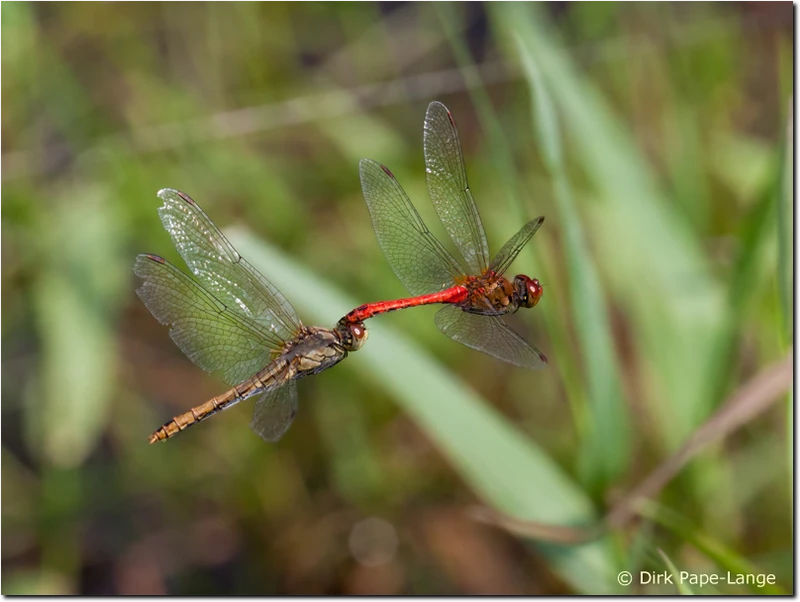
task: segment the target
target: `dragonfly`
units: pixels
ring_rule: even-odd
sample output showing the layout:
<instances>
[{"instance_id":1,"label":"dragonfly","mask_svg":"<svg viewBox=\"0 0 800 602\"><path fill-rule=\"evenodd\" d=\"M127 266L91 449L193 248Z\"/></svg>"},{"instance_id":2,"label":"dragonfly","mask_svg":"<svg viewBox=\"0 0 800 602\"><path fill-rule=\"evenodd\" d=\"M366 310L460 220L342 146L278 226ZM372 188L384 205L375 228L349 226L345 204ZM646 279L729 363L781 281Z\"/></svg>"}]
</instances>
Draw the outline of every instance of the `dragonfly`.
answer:
<instances>
[{"instance_id":1,"label":"dragonfly","mask_svg":"<svg viewBox=\"0 0 800 602\"><path fill-rule=\"evenodd\" d=\"M361 305L342 318L341 323L360 323L382 313L421 305L446 304L434 317L440 330L456 341L520 367L535 369L546 366L547 356L519 336L503 320L501 316L538 305L544 290L538 279L521 274L510 280L503 275L523 248L542 225L545 217L541 216L527 222L490 261L485 231L468 183L455 121L450 111L441 102L432 102L427 109L424 125L424 151L428 190L439 218L463 259L460 263L429 230L394 175L386 166L369 159L362 159L359 166L362 189L379 244L393 270L413 297Z\"/></svg>"},{"instance_id":2,"label":"dragonfly","mask_svg":"<svg viewBox=\"0 0 800 602\"><path fill-rule=\"evenodd\" d=\"M368 332L361 322L340 323L333 329L303 325L292 306L277 288L244 259L199 206L185 193L170 188L157 192L164 204L158 209L161 220L194 279L158 255L142 254L137 257L133 272L143 280L136 292L152 315L162 324L169 325L171 338L189 359L205 371L218 372L231 389L173 418L149 436L149 443L165 441L189 427L250 397L256 397L251 429L266 441L275 442L287 431L297 412L296 380L325 370L340 362L351 352L360 349L368 338Z\"/></svg>"}]
</instances>

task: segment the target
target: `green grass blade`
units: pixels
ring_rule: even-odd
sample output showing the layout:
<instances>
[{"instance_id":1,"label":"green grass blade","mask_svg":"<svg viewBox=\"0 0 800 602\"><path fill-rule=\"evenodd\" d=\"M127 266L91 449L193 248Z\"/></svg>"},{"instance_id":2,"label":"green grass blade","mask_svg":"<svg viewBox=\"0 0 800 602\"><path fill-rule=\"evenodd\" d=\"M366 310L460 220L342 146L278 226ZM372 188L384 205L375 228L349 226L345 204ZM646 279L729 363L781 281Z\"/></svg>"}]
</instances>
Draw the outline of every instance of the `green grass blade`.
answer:
<instances>
[{"instance_id":1,"label":"green grass blade","mask_svg":"<svg viewBox=\"0 0 800 602\"><path fill-rule=\"evenodd\" d=\"M674 579L675 584L679 594L684 595L695 595L689 586L682 582L680 578L680 573L667 555L660 549L658 551Z\"/></svg>"},{"instance_id":2,"label":"green grass blade","mask_svg":"<svg viewBox=\"0 0 800 602\"><path fill-rule=\"evenodd\" d=\"M499 25L522 38L533 56L562 119L574 153L599 195L599 202L586 206L592 225L592 246L598 265L613 266L604 276L629 313L638 344L657 373L659 384L651 404L663 428L660 435L668 447L675 447L710 412L714 399L709 393L708 374L720 360L719 337L727 318L722 286L709 270L702 248L678 210L666 200L641 152L594 86L577 71L553 35L553 29L536 5L525 3L499 3L493 6Z\"/></svg>"},{"instance_id":3,"label":"green grass blade","mask_svg":"<svg viewBox=\"0 0 800 602\"><path fill-rule=\"evenodd\" d=\"M793 273L794 269L793 260L794 253L793 244L794 207L793 200L794 189L793 185L794 169L793 103L790 103L786 132L780 192L777 197L778 263L778 275L781 305L786 343L787 347L793 343ZM793 394L791 390L786 398L787 418L787 446L788 484L793 482L794 443Z\"/></svg>"},{"instance_id":4,"label":"green grass blade","mask_svg":"<svg viewBox=\"0 0 800 602\"><path fill-rule=\"evenodd\" d=\"M778 208L777 212L778 250L778 276L782 314L784 323L784 334L787 348L792 342L793 322L793 259L792 230L794 222L793 209L793 178L794 172L793 141L793 122L792 105L790 105L786 131L784 153L780 183L776 197Z\"/></svg>"},{"instance_id":5,"label":"green grass blade","mask_svg":"<svg viewBox=\"0 0 800 602\"><path fill-rule=\"evenodd\" d=\"M738 554L720 542L705 534L684 517L668 508L651 502L642 505L642 514L669 530L673 532L683 540L689 543L719 566L734 575L751 575L764 574L763 570ZM778 585L767 584L762 588L751 588L753 593L776 595L786 595L785 591Z\"/></svg>"},{"instance_id":6,"label":"green grass blade","mask_svg":"<svg viewBox=\"0 0 800 602\"><path fill-rule=\"evenodd\" d=\"M492 184L502 192L496 197L507 209L484 214L485 224L488 230L499 231L498 224L507 236L517 230L521 224L544 212L542 201L526 202L532 195L523 186L524 179L515 167L518 157L493 106L491 99L476 70L464 37L457 25L463 21L461 5L446 2L431 4L440 23L465 80L481 126L487 137L488 149L483 158L493 174ZM571 409L576 430L581 434L587 423L586 403L580 376L568 335L568 319L553 296L547 293L545 302L539 304L536 311L542 313L542 320L552 346L547 352L552 368L558 371ZM549 261L544 260L541 243L534 242L523 249L519 259L532 269L541 281L550 284L549 291L558 290L557 283L559 276ZM473 194L479 197L483 196L479 191L486 188L473 182ZM537 238L541 242L542 233Z\"/></svg>"},{"instance_id":7,"label":"green grass blade","mask_svg":"<svg viewBox=\"0 0 800 602\"><path fill-rule=\"evenodd\" d=\"M534 121L545 161L554 180L556 205L559 211L560 225L564 235L565 254L567 259L572 317L587 375L589 419L579 457L580 472L583 481L592 492L599 494L626 470L629 462L630 444L629 422L619 383L619 375L605 295L595 264L587 246L564 163L557 115L534 57L522 38L516 36L517 47L531 91Z\"/></svg>"},{"instance_id":8,"label":"green grass blade","mask_svg":"<svg viewBox=\"0 0 800 602\"><path fill-rule=\"evenodd\" d=\"M446 455L477 495L498 510L516 518L568 525L588 524L594 522L590 501L575 483L532 441L505 419L472 390L437 363L429 354L383 322L376 320L366 347L348 359L342 369L356 370L363 376L375 381L395 398ZM277 250L243 231L234 231L231 238L235 246L289 298L307 322L331 325L348 311L359 304ZM541 547L561 576L578 591L596 593L612 591L614 572L607 543L602 541L575 548Z\"/></svg>"}]
</instances>

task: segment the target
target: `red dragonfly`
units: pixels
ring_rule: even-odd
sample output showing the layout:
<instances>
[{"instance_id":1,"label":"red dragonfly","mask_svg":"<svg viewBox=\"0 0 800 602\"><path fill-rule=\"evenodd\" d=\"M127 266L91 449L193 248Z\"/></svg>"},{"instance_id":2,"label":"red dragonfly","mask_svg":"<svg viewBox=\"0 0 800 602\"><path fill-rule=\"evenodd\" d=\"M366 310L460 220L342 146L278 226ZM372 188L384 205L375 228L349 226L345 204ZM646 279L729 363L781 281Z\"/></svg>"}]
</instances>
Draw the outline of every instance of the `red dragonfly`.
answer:
<instances>
[{"instance_id":1,"label":"red dragonfly","mask_svg":"<svg viewBox=\"0 0 800 602\"><path fill-rule=\"evenodd\" d=\"M242 257L197 204L187 194L165 188L157 194L165 202L158 212L178 251L195 277L190 277L158 255L144 254L137 256L134 271L144 282L136 292L159 323L171 325L170 336L187 357L205 371L218 371L232 389L170 420L152 434L148 442L164 441L183 430L247 398L257 396L251 428L266 441L276 442L288 429L297 412L297 392L294 380L320 372L336 364L363 345L369 334L359 322L341 323L334 329L303 326L291 305L279 291Z\"/></svg>"},{"instance_id":2,"label":"red dragonfly","mask_svg":"<svg viewBox=\"0 0 800 602\"><path fill-rule=\"evenodd\" d=\"M424 126L424 151L429 193L441 222L463 258L463 265L432 235L391 171L375 161L362 159L359 166L362 188L380 246L395 273L414 297L362 305L345 316L341 322L359 323L378 314L419 305L447 303L434 317L438 328L456 341L521 367L535 369L547 364L545 355L522 339L503 322L500 316L517 311L520 307L531 308L538 303L543 293L540 281L518 274L511 282L502 275L545 220L542 216L533 219L508 241L491 261L484 229L468 184L455 122L449 110L437 101L428 106Z\"/></svg>"}]
</instances>

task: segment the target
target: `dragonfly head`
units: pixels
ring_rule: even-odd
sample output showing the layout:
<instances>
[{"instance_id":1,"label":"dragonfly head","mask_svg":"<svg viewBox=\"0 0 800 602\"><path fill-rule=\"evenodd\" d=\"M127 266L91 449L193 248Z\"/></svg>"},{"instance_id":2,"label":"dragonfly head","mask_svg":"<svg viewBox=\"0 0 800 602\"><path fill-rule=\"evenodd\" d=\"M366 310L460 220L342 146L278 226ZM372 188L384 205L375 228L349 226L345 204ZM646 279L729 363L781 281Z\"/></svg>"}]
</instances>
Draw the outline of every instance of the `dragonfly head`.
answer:
<instances>
[{"instance_id":1,"label":"dragonfly head","mask_svg":"<svg viewBox=\"0 0 800 602\"><path fill-rule=\"evenodd\" d=\"M515 290L518 301L520 307L532 308L538 303L543 293L543 287L537 278L532 279L525 275L517 275L514 279Z\"/></svg>"},{"instance_id":2,"label":"dragonfly head","mask_svg":"<svg viewBox=\"0 0 800 602\"><path fill-rule=\"evenodd\" d=\"M368 331L362 322L349 322L342 318L336 326L336 331L341 341L342 346L348 351L356 351L361 348L368 338Z\"/></svg>"}]
</instances>

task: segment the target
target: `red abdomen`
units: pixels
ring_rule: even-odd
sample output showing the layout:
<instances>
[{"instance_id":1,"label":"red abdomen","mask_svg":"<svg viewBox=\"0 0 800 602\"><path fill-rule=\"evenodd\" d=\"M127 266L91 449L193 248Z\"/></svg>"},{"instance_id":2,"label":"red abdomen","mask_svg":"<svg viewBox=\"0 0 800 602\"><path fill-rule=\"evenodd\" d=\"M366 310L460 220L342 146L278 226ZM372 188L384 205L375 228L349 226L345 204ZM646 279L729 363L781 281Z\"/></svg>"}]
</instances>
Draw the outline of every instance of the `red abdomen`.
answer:
<instances>
[{"instance_id":1,"label":"red abdomen","mask_svg":"<svg viewBox=\"0 0 800 602\"><path fill-rule=\"evenodd\" d=\"M351 323L364 321L376 315L396 310L422 305L446 303L453 304L463 302L468 296L468 290L463 286L455 286L439 292L420 296L388 301L377 302L360 306L346 315L344 319Z\"/></svg>"}]
</instances>

